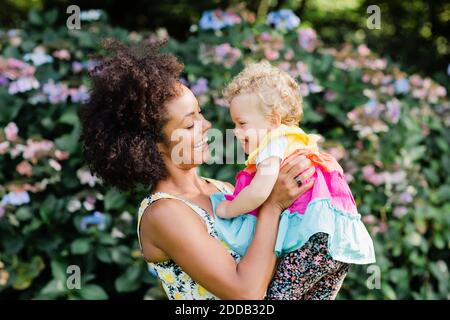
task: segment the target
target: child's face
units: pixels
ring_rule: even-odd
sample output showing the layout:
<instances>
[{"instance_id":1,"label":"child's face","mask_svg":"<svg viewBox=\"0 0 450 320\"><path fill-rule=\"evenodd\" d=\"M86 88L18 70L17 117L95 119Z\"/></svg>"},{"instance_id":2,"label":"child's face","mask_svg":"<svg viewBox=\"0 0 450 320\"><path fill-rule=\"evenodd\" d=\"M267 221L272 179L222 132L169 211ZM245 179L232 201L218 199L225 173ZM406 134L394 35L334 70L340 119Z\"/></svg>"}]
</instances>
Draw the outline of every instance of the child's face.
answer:
<instances>
[{"instance_id":1,"label":"child's face","mask_svg":"<svg viewBox=\"0 0 450 320\"><path fill-rule=\"evenodd\" d=\"M234 97L230 104L230 113L235 126L234 132L241 145L247 155L257 148L263 137L269 130L275 128L276 124L265 116L258 104L259 100L255 94L244 94Z\"/></svg>"}]
</instances>

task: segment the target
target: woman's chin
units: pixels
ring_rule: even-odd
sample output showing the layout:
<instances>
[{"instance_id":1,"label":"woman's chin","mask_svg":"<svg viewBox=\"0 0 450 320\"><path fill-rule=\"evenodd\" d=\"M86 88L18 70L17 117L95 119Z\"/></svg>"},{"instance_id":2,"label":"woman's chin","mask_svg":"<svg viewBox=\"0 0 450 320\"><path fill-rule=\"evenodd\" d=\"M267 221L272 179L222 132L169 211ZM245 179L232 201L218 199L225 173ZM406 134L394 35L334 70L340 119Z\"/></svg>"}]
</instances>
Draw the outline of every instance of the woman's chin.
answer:
<instances>
[{"instance_id":1,"label":"woman's chin","mask_svg":"<svg viewBox=\"0 0 450 320\"><path fill-rule=\"evenodd\" d=\"M205 163L210 157L209 147L207 143L206 142L200 150L193 150L194 160L193 158L193 163L198 165L199 164Z\"/></svg>"}]
</instances>

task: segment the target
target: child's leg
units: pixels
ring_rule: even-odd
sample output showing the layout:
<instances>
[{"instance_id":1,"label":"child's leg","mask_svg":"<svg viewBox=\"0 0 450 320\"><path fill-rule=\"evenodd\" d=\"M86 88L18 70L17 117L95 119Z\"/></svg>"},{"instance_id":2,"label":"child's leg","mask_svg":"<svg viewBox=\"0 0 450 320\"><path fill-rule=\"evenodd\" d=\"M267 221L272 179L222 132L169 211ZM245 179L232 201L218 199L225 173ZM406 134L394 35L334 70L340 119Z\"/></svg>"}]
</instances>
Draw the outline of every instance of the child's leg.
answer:
<instances>
[{"instance_id":1,"label":"child's leg","mask_svg":"<svg viewBox=\"0 0 450 320\"><path fill-rule=\"evenodd\" d=\"M303 297L304 300L334 300L337 294L340 289L345 278L349 270L351 265L345 263L341 263L341 267L335 273L325 276L316 283Z\"/></svg>"},{"instance_id":2,"label":"child's leg","mask_svg":"<svg viewBox=\"0 0 450 320\"><path fill-rule=\"evenodd\" d=\"M267 293L266 299L273 300L296 300L300 299L323 278L329 274L333 274L342 267L342 263L332 259L327 248L328 235L324 233L317 233L311 237L305 245L301 248L284 256L281 261L269 286Z\"/></svg>"}]
</instances>

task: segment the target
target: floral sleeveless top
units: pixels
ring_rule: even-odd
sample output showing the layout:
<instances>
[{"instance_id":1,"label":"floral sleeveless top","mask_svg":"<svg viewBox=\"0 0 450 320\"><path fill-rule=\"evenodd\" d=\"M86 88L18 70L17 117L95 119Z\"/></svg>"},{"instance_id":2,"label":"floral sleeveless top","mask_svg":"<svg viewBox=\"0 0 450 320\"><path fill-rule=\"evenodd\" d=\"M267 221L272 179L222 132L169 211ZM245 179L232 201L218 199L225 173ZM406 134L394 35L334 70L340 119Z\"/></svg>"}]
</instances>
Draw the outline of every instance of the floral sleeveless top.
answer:
<instances>
[{"instance_id":1,"label":"floral sleeveless top","mask_svg":"<svg viewBox=\"0 0 450 320\"><path fill-rule=\"evenodd\" d=\"M153 263L147 262L148 266L155 270L169 299L186 300L214 300L219 298L208 291L195 281L186 273L172 260L165 260L167 261ZM239 262L240 256L234 251L223 241L219 237L214 226L214 220L206 210L188 201L163 192L157 192L143 199L138 210L138 218L137 231L139 243L142 255L143 254L139 231L140 229L140 222L145 209L152 203L160 199L176 199L182 201L201 217L205 223L209 234L220 241L235 260ZM224 183L217 180L201 177L216 186L219 191L226 193L231 193Z\"/></svg>"}]
</instances>

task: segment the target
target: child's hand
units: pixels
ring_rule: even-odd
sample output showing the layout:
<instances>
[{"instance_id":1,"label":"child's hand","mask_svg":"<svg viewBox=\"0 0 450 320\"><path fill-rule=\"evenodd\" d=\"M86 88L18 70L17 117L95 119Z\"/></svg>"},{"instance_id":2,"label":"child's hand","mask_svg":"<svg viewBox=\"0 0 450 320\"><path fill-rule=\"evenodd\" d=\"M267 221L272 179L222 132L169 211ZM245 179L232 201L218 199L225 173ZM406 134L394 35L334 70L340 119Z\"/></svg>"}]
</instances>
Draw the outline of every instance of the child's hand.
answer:
<instances>
[{"instance_id":1,"label":"child's hand","mask_svg":"<svg viewBox=\"0 0 450 320\"><path fill-rule=\"evenodd\" d=\"M227 216L227 210L229 202L230 201L225 200L221 202L220 202L216 209L216 215L222 218L226 218Z\"/></svg>"}]
</instances>

